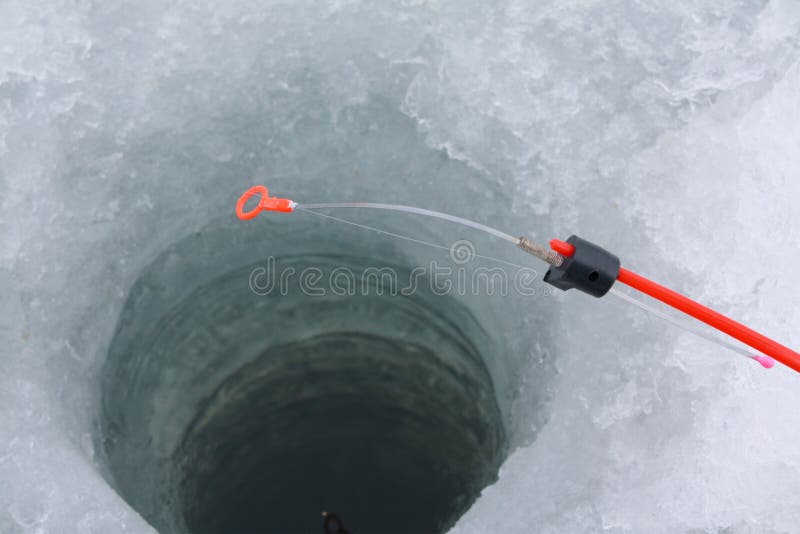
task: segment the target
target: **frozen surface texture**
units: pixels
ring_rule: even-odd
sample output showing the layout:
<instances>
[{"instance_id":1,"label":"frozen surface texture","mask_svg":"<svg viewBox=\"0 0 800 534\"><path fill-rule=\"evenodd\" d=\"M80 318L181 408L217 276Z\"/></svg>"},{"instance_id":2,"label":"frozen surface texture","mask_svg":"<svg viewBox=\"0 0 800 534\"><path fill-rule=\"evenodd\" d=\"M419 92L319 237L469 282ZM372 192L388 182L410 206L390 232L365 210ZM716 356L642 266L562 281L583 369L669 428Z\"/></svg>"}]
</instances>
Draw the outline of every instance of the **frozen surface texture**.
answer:
<instances>
[{"instance_id":1,"label":"frozen surface texture","mask_svg":"<svg viewBox=\"0 0 800 534\"><path fill-rule=\"evenodd\" d=\"M125 296L139 273L164 247L232 209L236 196L255 182L267 182L276 193L316 201L360 199L414 204L468 216L503 229L544 238L577 233L618 253L625 264L717 307L791 345L800 346L797 273L800 184L800 9L796 2L472 1L127 2L6 0L0 6L0 216L0 532L151 532L150 527L107 485L94 447L99 373ZM514 429L517 449L453 532L797 532L800 515L800 379L784 368L764 371L607 298L599 301L570 292L547 301L547 335L530 340L521 335ZM414 160L386 174L380 162L404 156L420 138L437 156L466 162L476 172L457 182ZM546 417L525 403L535 382L524 362L544 359L558 368ZM507 259L522 261L512 248Z\"/></svg>"}]
</instances>

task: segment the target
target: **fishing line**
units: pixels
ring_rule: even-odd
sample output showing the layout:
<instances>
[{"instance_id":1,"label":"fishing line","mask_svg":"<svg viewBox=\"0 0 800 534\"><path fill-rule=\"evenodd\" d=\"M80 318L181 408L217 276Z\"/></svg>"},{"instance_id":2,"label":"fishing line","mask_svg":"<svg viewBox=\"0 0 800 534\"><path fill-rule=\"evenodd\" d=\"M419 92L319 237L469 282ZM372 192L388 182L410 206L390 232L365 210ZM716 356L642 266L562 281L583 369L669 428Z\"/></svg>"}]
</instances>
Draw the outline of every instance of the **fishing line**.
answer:
<instances>
[{"instance_id":1,"label":"fishing line","mask_svg":"<svg viewBox=\"0 0 800 534\"><path fill-rule=\"evenodd\" d=\"M295 209L302 211L321 217L339 222L344 223L382 234L439 249L445 250L452 253L452 247L436 244L369 226L345 219L332 216L312 211L320 205L311 205L315 207L310 207L306 204L298 205ZM472 257L485 259L493 261L520 269L529 269L529 268L518 264L490 256L475 253L471 253ZM331 207L328 204L321 207Z\"/></svg>"}]
</instances>

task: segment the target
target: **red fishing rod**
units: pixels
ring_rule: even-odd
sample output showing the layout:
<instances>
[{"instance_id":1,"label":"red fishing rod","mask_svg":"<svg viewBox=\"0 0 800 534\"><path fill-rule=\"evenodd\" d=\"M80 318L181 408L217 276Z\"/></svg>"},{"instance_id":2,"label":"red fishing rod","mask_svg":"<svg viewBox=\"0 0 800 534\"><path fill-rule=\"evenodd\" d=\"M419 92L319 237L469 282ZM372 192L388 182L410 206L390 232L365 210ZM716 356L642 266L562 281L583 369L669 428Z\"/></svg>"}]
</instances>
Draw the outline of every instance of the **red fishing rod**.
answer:
<instances>
[{"instance_id":1,"label":"red fishing rod","mask_svg":"<svg viewBox=\"0 0 800 534\"><path fill-rule=\"evenodd\" d=\"M625 268L621 267L619 258L605 249L574 235L565 241L554 239L550 241L550 248L544 247L525 237L516 237L486 225L464 218L418 207L392 204L355 202L303 204L287 199L270 197L266 186L254 186L239 198L236 208L237 216L244 221L254 218L262 211L292 212L297 209L312 213L318 209L359 208L391 210L438 218L473 228L513 243L522 250L547 262L550 266L543 281L563 290L576 289L596 297L602 297L610 291L615 282L619 281L670 306L755 349L762 354L750 354L735 346L696 330L679 324L668 316L617 291L618 295L679 326L738 352L758 362L766 368L772 367L775 360L800 373L800 354L770 338L690 298ZM322 215L327 218L421 243L421 241L329 216ZM253 197L258 198L256 206L245 212L246 203Z\"/></svg>"},{"instance_id":2,"label":"red fishing rod","mask_svg":"<svg viewBox=\"0 0 800 534\"><path fill-rule=\"evenodd\" d=\"M616 259L616 267L603 273L605 277L616 271L615 279L672 307L683 312L740 341L800 373L800 354L754 330L690 298L627 269L621 267ZM550 240L550 247L563 257L573 259L557 268L561 271L580 270L582 274L574 273L568 278L578 284L576 277L585 276L590 283L596 271L592 266L596 255L610 254L592 244L593 250L584 245L585 241L573 236L565 242L557 239ZM583 247L586 253L576 258L579 248ZM596 268L601 269L608 266L603 263Z\"/></svg>"}]
</instances>

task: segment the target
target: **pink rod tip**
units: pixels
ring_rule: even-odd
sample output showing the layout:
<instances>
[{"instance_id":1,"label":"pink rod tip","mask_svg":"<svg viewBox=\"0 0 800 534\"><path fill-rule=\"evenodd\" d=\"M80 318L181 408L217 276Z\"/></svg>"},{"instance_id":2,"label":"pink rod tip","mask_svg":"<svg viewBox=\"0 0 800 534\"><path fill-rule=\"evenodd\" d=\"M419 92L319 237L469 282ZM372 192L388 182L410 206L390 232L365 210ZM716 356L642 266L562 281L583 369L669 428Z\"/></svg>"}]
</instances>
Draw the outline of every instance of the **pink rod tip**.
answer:
<instances>
[{"instance_id":1,"label":"pink rod tip","mask_svg":"<svg viewBox=\"0 0 800 534\"><path fill-rule=\"evenodd\" d=\"M756 355L752 358L760 363L763 367L768 369L773 367L775 364L775 360L768 356L760 355Z\"/></svg>"}]
</instances>

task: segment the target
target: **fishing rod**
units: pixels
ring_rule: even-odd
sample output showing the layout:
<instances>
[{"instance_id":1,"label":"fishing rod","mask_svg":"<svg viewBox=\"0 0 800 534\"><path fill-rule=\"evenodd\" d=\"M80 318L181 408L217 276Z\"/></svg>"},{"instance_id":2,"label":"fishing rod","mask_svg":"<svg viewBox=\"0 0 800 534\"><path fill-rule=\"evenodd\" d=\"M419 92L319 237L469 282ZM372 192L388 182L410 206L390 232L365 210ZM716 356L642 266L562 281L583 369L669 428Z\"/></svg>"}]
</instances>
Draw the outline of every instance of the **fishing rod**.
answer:
<instances>
[{"instance_id":1,"label":"fishing rod","mask_svg":"<svg viewBox=\"0 0 800 534\"><path fill-rule=\"evenodd\" d=\"M289 199L272 197L264 185L256 185L241 195L236 206L236 215L243 220L253 219L263 211L290 212L297 210L312 212L319 209L353 208L391 210L436 218L466 226L512 243L523 251L545 261L550 266L544 277L544 281L562 290L577 289L598 298L611 293L690 332L754 360L766 368L772 368L777 361L800 373L800 354L768 337L688 297L621 266L620 258L597 245L574 235L565 240L551 239L548 248L524 236L516 237L499 230L465 218L413 206L379 203L349 202L335 203L299 203ZM624 284L696 319L758 351L754 354L696 328L678 322L669 316L628 295L613 288L616 281ZM258 204L246 212L245 205L252 197L258 197ZM366 228L406 239L416 240L370 227ZM348 221L326 216L344 222Z\"/></svg>"}]
</instances>

